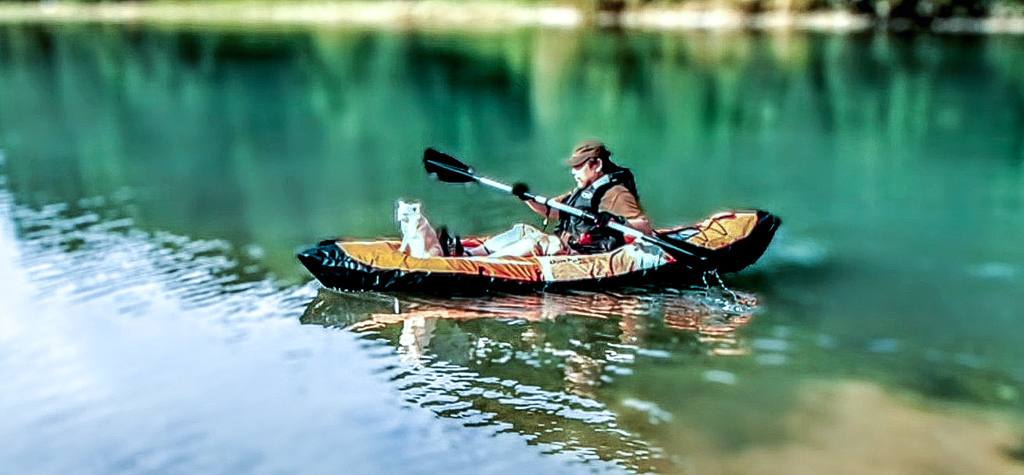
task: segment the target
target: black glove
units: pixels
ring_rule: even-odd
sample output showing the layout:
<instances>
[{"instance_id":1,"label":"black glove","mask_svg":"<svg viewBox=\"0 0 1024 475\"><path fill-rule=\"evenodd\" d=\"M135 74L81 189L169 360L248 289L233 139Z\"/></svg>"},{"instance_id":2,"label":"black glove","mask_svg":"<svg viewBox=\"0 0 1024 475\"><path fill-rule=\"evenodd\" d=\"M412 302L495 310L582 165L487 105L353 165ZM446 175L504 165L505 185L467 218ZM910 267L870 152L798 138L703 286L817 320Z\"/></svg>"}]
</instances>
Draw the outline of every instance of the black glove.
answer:
<instances>
[{"instance_id":1,"label":"black glove","mask_svg":"<svg viewBox=\"0 0 1024 475\"><path fill-rule=\"evenodd\" d=\"M521 200L526 201L531 198L526 197L526 194L529 193L529 189L527 185L521 182L513 184L511 193L517 197Z\"/></svg>"},{"instance_id":2,"label":"black glove","mask_svg":"<svg viewBox=\"0 0 1024 475\"><path fill-rule=\"evenodd\" d=\"M623 225L626 221L625 219L621 217L605 211L597 213L595 217L595 224L599 227L606 227L611 222L615 222Z\"/></svg>"}]
</instances>

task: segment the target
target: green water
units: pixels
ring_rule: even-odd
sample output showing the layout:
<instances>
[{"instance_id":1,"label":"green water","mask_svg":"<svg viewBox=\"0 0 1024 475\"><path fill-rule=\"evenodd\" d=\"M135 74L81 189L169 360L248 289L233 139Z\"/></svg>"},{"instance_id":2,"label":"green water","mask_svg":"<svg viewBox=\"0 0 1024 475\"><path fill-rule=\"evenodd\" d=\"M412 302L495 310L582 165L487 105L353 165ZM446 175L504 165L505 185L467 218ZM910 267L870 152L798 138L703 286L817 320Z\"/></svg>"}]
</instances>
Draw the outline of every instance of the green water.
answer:
<instances>
[{"instance_id":1,"label":"green water","mask_svg":"<svg viewBox=\"0 0 1024 475\"><path fill-rule=\"evenodd\" d=\"M128 357L162 375L192 381L190 397L145 400L172 420L205 420L194 412L211 398L199 380L243 372L229 394L247 394L262 383L280 389L261 398L272 420L286 421L290 413L272 408L303 400L300 380L257 382L258 365L227 353L234 347L181 337L161 353L148 350L131 322L150 321L156 334L196 321L226 321L212 337L266 332L280 321L303 325L250 345L291 362L297 350L308 377L342 384L347 358L368 359L388 375L387 384L312 390L316 401L336 399L334 410L385 394L398 401L369 412L382 419L403 418L405 404L457 423L433 430L430 419L416 419L420 432L369 434L380 442L360 467L369 474L411 464L426 473L461 469L421 463L435 454L413 450L388 461L391 445L418 444L421 433L442 430L453 448L513 433L511 459L568 458L568 471L619 469L676 473L752 473L756 466L712 466L706 461L794 439L786 414L801 407L803 386L815 382L865 381L921 402L990 411L1014 421L1023 406L1024 224L1024 39L1013 37L766 36L537 31L471 36L376 32L192 33L88 27L0 29L0 163L13 259L0 276L36 289L3 310L4 324L36 329L8 339L4 373L22 378L0 411L33 406L39 414L9 429L48 434L47 411L99 413L108 405L46 407L50 391L12 362L48 338L63 316L32 324L37 308L74 316L77 343L99 347L113 328ZM518 221L538 221L515 200L483 190L444 185L426 178L419 161L426 146L447 150L500 182L526 181L539 194L556 195L572 184L561 162L576 140L599 136L637 178L643 203L656 226L689 223L721 209L762 208L782 216L784 227L758 265L725 281L729 288L759 300L749 322L721 306L730 294L636 292L608 295L509 297L453 302L378 295L340 295L314 289L293 253L324 238L395 236L394 203L400 198L421 200L427 217L464 235L495 233ZM207 456L231 438L210 423L190 427L210 444L184 451L184 467L226 473L283 469L275 455L302 447L301 436L240 451L244 463ZM225 360L212 370L166 369L166 355L193 351L195 345ZM327 437L352 438L366 429L355 417L324 428L308 413L297 422ZM673 321L711 304L709 325L735 324L725 336L683 328ZM370 321L397 306L404 311L445 309L463 317ZM148 452L173 458L179 437L158 431ZM157 394L156 383L137 389L127 376L110 384L112 394ZM943 445L901 447L934 464L944 464ZM495 463L481 448L464 459L499 473L520 467ZM44 456L14 451L0 454L29 472ZM216 424L245 432L244 413L218 418ZM338 340L345 358L328 363L323 341ZM134 366L111 356L104 365L130 375ZM906 464L893 470L919 474L935 466ZM1013 447L986 455L1007 464ZM338 467L322 461L305 469L329 473ZM53 372L75 374L77 367L54 362ZM78 284L111 275L99 288ZM216 303L222 294L236 296L233 306ZM114 463L108 471L146 469ZM84 433L89 422L66 423ZM952 471L985 469L960 463ZM134 268L143 259L156 271Z\"/></svg>"}]
</instances>

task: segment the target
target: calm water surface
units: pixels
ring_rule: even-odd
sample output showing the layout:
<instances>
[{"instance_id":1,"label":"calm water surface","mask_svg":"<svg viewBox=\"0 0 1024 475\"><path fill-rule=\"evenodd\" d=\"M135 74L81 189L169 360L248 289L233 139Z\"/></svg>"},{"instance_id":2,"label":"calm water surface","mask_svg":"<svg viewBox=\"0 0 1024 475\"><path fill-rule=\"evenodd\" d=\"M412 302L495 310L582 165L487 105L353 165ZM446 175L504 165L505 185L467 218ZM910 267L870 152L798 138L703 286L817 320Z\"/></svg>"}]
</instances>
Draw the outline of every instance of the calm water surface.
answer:
<instances>
[{"instance_id":1,"label":"calm water surface","mask_svg":"<svg viewBox=\"0 0 1024 475\"><path fill-rule=\"evenodd\" d=\"M757 36L528 32L468 36L355 32L197 33L87 27L0 29L0 375L0 465L16 473L868 473L1019 473L1024 470L1024 345L1024 92L1024 39L855 36ZM451 298L423 295L345 294L319 289L292 256L322 238L396 236L393 208L397 198L421 200L429 218L464 235L494 233L517 221L537 222L517 201L479 189L447 186L425 178L419 160L425 146L441 147L501 181L526 181L537 193L556 195L572 183L560 162L575 140L599 136L638 177L642 199L656 225L685 224L722 209L755 207L774 211L786 223L760 263L707 289L617 289L611 292Z\"/></svg>"}]
</instances>

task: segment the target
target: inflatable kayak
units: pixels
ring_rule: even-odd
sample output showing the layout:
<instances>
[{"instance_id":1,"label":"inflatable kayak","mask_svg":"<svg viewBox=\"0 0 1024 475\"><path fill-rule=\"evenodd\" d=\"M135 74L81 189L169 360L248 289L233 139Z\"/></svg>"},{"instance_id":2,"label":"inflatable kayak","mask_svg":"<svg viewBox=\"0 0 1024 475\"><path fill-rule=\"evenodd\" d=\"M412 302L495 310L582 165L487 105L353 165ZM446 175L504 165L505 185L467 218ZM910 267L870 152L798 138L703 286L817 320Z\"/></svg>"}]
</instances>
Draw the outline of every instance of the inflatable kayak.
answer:
<instances>
[{"instance_id":1,"label":"inflatable kayak","mask_svg":"<svg viewBox=\"0 0 1024 475\"><path fill-rule=\"evenodd\" d=\"M781 223L779 218L765 211L736 211L716 214L695 225L657 232L660 241L673 243L669 249L640 240L601 254L513 257L439 257L417 258L400 251L401 240L358 241L354 240L329 240L296 255L302 263L324 287L347 291L372 291L474 293L489 291L507 292L634 285L662 282L698 282L708 273L726 274L738 271L752 264L763 254ZM484 238L464 240L469 246L481 242Z\"/></svg>"}]
</instances>

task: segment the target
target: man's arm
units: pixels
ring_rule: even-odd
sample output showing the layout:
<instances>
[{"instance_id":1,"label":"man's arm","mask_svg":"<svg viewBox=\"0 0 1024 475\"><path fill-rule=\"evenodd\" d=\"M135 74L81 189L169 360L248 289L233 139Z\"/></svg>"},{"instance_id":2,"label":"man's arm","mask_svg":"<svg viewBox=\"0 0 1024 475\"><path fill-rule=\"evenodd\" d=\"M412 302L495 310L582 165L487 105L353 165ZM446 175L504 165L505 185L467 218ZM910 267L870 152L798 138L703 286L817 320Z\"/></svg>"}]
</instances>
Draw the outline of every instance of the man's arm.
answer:
<instances>
[{"instance_id":1,"label":"man's arm","mask_svg":"<svg viewBox=\"0 0 1024 475\"><path fill-rule=\"evenodd\" d=\"M531 200L525 202L529 208L533 211L549 220L551 219L560 218L560 214L558 210L554 209ZM551 198L548 200L563 202L568 197L570 193L565 193L555 198Z\"/></svg>"},{"instance_id":2,"label":"man's arm","mask_svg":"<svg viewBox=\"0 0 1024 475\"><path fill-rule=\"evenodd\" d=\"M635 196L627 190L625 186L617 185L608 190L603 198L599 207L599 211L605 211L625 219L627 225L648 235L653 235L653 230L648 218L646 217Z\"/></svg>"}]
</instances>

